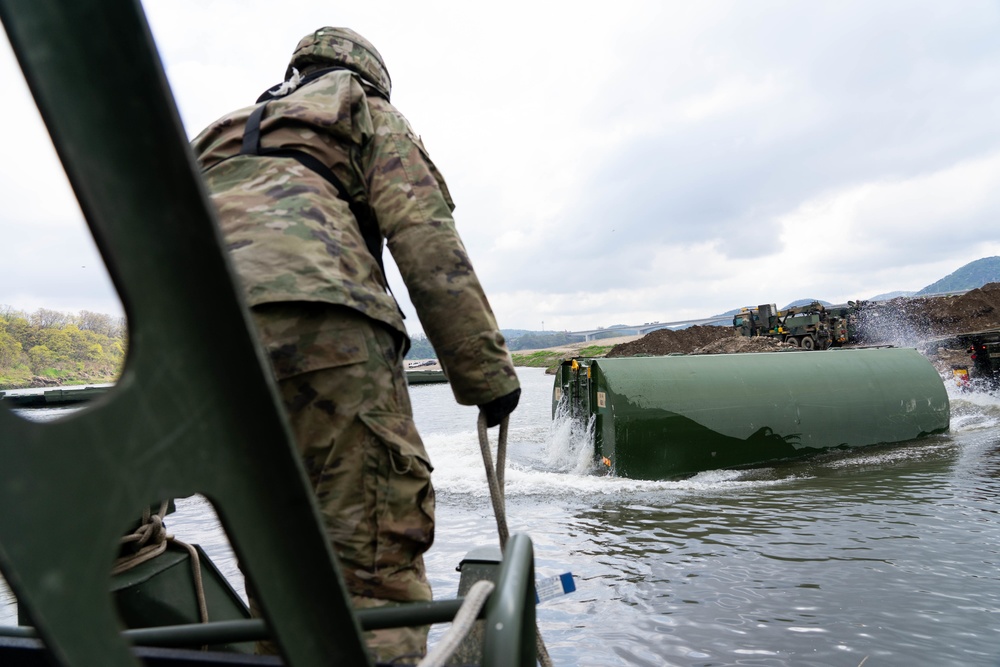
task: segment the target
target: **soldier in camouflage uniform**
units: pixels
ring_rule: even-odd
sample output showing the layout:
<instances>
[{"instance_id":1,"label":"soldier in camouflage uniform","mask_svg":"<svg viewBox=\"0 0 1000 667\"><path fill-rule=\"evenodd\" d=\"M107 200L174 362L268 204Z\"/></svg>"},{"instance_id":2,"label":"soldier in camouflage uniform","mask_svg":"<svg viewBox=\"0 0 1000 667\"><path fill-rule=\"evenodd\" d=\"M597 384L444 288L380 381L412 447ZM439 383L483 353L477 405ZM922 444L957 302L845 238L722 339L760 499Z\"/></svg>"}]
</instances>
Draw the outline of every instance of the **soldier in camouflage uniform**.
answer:
<instances>
[{"instance_id":1,"label":"soldier in camouflage uniform","mask_svg":"<svg viewBox=\"0 0 1000 667\"><path fill-rule=\"evenodd\" d=\"M263 104L235 111L212 124L193 143L233 262L258 329L259 338L268 351L299 450L356 607L432 599L421 556L432 544L434 500L428 456L415 428L402 363L408 341L399 308L387 288L380 258L383 238L400 271L420 319L460 404L479 406L493 426L516 407L520 389L509 353L451 217L454 206L444 180L404 117L389 102L391 81L380 55L368 41L349 29L323 28L299 41L283 84L262 96ZM427 633L369 632L369 645L377 659L386 660L405 652L423 652Z\"/></svg>"}]
</instances>

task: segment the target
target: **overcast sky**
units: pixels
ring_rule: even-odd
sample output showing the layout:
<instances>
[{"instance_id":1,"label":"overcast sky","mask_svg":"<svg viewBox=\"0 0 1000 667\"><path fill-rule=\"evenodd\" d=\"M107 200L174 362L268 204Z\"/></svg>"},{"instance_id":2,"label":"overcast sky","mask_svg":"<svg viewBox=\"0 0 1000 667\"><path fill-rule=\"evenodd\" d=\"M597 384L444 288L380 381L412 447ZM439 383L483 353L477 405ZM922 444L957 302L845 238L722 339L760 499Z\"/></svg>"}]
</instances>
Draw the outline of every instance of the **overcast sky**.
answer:
<instances>
[{"instance_id":1,"label":"overcast sky","mask_svg":"<svg viewBox=\"0 0 1000 667\"><path fill-rule=\"evenodd\" d=\"M896 290L918 290L970 261L1000 254L1000 8L996 1L671 2L370 2L346 3L246 0L148 0L143 3L189 137L229 110L252 103L261 91L279 81L298 38L323 25L348 25L370 39L382 53L393 79L393 101L414 126L450 185L458 227L503 328L561 330L704 317L745 305L813 298L842 302ZM6 159L0 160L0 306L120 313L119 303L56 159L5 39L0 51ZM406 301L409 326L420 326ZM406 295L396 274L395 294Z\"/></svg>"}]
</instances>

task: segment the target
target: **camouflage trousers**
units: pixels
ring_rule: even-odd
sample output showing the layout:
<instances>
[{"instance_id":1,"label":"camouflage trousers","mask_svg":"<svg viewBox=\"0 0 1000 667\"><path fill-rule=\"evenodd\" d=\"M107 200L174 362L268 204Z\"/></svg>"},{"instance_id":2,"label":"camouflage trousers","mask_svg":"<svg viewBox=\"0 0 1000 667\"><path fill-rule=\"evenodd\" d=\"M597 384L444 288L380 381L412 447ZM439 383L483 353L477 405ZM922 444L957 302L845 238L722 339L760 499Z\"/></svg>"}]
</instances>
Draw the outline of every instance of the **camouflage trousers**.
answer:
<instances>
[{"instance_id":1,"label":"camouflage trousers","mask_svg":"<svg viewBox=\"0 0 1000 667\"><path fill-rule=\"evenodd\" d=\"M434 539L434 495L429 458L414 425L401 354L400 334L352 309L326 304L296 303L263 304L252 309L260 340L270 357L287 415L328 535L336 552L349 591L357 608L432 599L422 557ZM378 660L388 660L405 653L425 653L427 628L415 630L385 630L367 634L368 645Z\"/></svg>"}]
</instances>

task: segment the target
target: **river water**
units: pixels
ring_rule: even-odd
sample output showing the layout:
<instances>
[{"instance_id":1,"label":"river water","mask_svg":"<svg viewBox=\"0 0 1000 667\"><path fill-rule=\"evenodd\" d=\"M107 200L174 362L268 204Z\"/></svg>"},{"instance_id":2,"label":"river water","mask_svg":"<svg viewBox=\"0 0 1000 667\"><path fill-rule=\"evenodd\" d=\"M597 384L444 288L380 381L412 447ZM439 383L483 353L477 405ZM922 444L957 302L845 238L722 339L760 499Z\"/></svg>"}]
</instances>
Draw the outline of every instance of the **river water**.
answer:
<instances>
[{"instance_id":1,"label":"river water","mask_svg":"<svg viewBox=\"0 0 1000 667\"><path fill-rule=\"evenodd\" d=\"M551 377L536 369L520 369L524 390L520 409L512 416L506 494L510 530L531 534L539 577L572 571L578 591L543 603L537 611L542 633L556 665L755 666L1000 665L1000 399L982 394L952 396L952 433L914 443L865 449L755 470L708 472L683 481L651 482L606 477L592 472L586 437L564 422L550 420ZM459 580L455 567L470 547L496 543L496 532L476 437L476 409L455 405L448 385L421 385L411 390L417 421L434 464L438 504L437 542L426 560L436 598L453 597ZM196 498L181 500L168 526L180 539L201 543L239 589L242 582L210 506ZM13 623L14 603L0 599L0 624Z\"/></svg>"}]
</instances>

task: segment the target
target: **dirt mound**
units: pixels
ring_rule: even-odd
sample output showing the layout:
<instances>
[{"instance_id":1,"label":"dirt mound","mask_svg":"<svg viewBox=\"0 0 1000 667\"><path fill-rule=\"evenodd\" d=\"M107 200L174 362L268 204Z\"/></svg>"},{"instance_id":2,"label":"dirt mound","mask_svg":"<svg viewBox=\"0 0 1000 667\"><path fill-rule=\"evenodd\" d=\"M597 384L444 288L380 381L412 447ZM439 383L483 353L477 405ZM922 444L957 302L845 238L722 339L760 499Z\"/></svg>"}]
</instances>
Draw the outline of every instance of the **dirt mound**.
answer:
<instances>
[{"instance_id":1,"label":"dirt mound","mask_svg":"<svg viewBox=\"0 0 1000 667\"><path fill-rule=\"evenodd\" d=\"M923 341L958 333L1000 327L1000 283L991 283L958 296L944 297L902 297L883 302L865 304L858 317L859 342L863 344L888 344L900 346L920 346ZM707 354L778 351L792 346L769 337L742 337L732 328L720 326L695 326L679 330L661 329L633 341L614 346L606 356L615 357L647 355L660 356L674 353ZM929 351L928 356L942 367L953 362L945 348L940 348L937 353ZM961 355L955 353L954 358L960 360Z\"/></svg>"},{"instance_id":2,"label":"dirt mound","mask_svg":"<svg viewBox=\"0 0 1000 667\"><path fill-rule=\"evenodd\" d=\"M720 354L743 353L772 352L793 349L800 349L796 346L782 342L778 339L764 336L752 337L736 336L722 338L693 351L692 354Z\"/></svg>"},{"instance_id":3,"label":"dirt mound","mask_svg":"<svg viewBox=\"0 0 1000 667\"><path fill-rule=\"evenodd\" d=\"M607 353L605 357L620 357L646 355L659 356L675 353L690 353L711 343L723 340L730 340L736 338L741 338L734 329L726 327L710 326L693 326L688 328L677 330L663 329L655 331L635 341L616 345Z\"/></svg>"},{"instance_id":4,"label":"dirt mound","mask_svg":"<svg viewBox=\"0 0 1000 667\"><path fill-rule=\"evenodd\" d=\"M866 304L859 314L859 326L862 342L871 344L884 343L902 345L913 345L924 339L945 336L956 333L1000 327L1000 283L991 283L958 296L923 298L897 298L885 302Z\"/></svg>"},{"instance_id":5,"label":"dirt mound","mask_svg":"<svg viewBox=\"0 0 1000 667\"><path fill-rule=\"evenodd\" d=\"M932 322L939 327L947 328L949 333L956 331L966 331L989 328L1000 326L1000 283L991 283L980 288L972 290L960 296L949 299L940 313L932 309L930 315Z\"/></svg>"}]
</instances>

